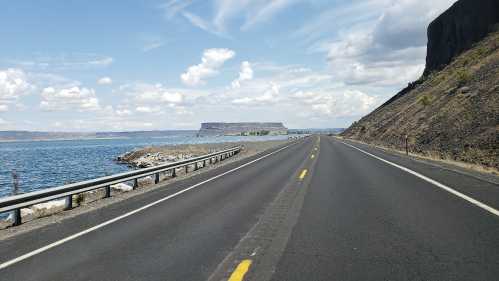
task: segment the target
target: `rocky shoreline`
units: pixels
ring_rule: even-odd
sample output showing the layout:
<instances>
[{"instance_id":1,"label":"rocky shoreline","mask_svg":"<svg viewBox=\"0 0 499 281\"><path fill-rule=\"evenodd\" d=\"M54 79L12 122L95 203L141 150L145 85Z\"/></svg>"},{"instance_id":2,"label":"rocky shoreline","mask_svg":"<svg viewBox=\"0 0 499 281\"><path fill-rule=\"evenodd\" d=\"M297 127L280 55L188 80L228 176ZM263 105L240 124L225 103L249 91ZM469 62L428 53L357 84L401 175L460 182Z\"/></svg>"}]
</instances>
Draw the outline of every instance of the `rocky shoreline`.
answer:
<instances>
[{"instance_id":1,"label":"rocky shoreline","mask_svg":"<svg viewBox=\"0 0 499 281\"><path fill-rule=\"evenodd\" d=\"M238 142L216 143L177 145L151 146L132 150L123 154L118 156L115 160L119 163L127 165L134 168L145 168L162 164L179 161L207 154L223 150L236 146L241 145L243 146L242 154L250 153L256 151L262 151L276 144L286 142L284 141L257 141L255 142Z\"/></svg>"}]
</instances>

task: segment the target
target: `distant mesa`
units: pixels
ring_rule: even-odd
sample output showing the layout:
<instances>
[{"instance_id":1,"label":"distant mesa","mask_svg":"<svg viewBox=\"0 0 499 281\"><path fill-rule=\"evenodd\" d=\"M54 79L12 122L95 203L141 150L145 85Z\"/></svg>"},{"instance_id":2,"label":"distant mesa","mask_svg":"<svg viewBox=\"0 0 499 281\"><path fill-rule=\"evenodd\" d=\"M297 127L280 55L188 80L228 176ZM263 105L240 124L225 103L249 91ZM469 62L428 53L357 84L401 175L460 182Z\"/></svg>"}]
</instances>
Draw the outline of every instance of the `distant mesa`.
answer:
<instances>
[{"instance_id":1,"label":"distant mesa","mask_svg":"<svg viewBox=\"0 0 499 281\"><path fill-rule=\"evenodd\" d=\"M252 136L275 135L284 135L288 134L288 129L280 122L253 122L235 123L213 122L207 123L202 123L198 135L201 136Z\"/></svg>"}]
</instances>

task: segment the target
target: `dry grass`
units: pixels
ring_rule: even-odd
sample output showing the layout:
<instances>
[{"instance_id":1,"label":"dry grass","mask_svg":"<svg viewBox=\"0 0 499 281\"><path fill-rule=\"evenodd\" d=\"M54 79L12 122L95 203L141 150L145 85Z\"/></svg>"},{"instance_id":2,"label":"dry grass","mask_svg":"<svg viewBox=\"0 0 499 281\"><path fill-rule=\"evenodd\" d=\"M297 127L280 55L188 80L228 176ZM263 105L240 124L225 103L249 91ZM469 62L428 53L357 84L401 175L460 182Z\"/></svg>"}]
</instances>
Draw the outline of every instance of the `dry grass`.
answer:
<instances>
[{"instance_id":1,"label":"dry grass","mask_svg":"<svg viewBox=\"0 0 499 281\"><path fill-rule=\"evenodd\" d=\"M499 177L499 170L494 168L465 162L457 161L450 159L446 157L442 158L442 153L434 151L429 151L424 154L409 152L409 157L410 157L422 160L428 160L437 162L477 172L481 173L494 175ZM377 144L373 144L354 139L352 139L341 137L337 137L343 140L346 140L366 145L380 149L389 153L394 153L400 156L406 156L405 151L400 150L385 146Z\"/></svg>"}]
</instances>

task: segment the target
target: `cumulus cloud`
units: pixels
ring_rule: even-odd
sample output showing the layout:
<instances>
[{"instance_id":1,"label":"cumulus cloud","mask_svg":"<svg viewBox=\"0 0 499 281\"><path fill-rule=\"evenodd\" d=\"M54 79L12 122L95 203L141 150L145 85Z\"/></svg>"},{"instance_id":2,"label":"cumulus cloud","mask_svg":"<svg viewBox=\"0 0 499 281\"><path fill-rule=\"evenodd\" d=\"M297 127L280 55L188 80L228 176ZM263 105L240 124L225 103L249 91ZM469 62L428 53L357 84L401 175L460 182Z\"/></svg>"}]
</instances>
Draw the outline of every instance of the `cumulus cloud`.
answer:
<instances>
[{"instance_id":1,"label":"cumulus cloud","mask_svg":"<svg viewBox=\"0 0 499 281\"><path fill-rule=\"evenodd\" d=\"M133 114L131 110L125 108L123 109L117 109L115 112L117 116L129 116Z\"/></svg>"},{"instance_id":2,"label":"cumulus cloud","mask_svg":"<svg viewBox=\"0 0 499 281\"><path fill-rule=\"evenodd\" d=\"M256 106L265 105L269 105L278 102L279 98L280 86L274 82L270 82L266 90L262 93L255 96L247 97L249 96L233 99L232 102L233 104L238 105L258 105Z\"/></svg>"},{"instance_id":3,"label":"cumulus cloud","mask_svg":"<svg viewBox=\"0 0 499 281\"><path fill-rule=\"evenodd\" d=\"M0 70L0 111L7 111L9 108L9 104L15 103L21 96L26 94L34 87L28 81L27 75L23 70L10 68L5 70Z\"/></svg>"},{"instance_id":4,"label":"cumulus cloud","mask_svg":"<svg viewBox=\"0 0 499 281\"><path fill-rule=\"evenodd\" d=\"M186 101L185 94L179 90L166 88L161 84L135 83L133 84L122 85L119 90L120 93L127 97L116 112L117 115L122 116L132 115L133 112L142 113L153 113L162 114L167 112L170 113L173 111L175 114L189 111L184 108ZM191 95L196 97L196 92ZM129 109L133 107L133 111Z\"/></svg>"},{"instance_id":5,"label":"cumulus cloud","mask_svg":"<svg viewBox=\"0 0 499 281\"><path fill-rule=\"evenodd\" d=\"M189 67L186 72L181 75L181 79L183 83L190 86L194 86L199 85L204 83L203 79L211 77L217 75L219 72L219 68L228 60L235 56L235 52L229 49L221 48L219 49L207 49L203 52L202 61L200 64Z\"/></svg>"},{"instance_id":6,"label":"cumulus cloud","mask_svg":"<svg viewBox=\"0 0 499 281\"><path fill-rule=\"evenodd\" d=\"M313 51L325 51L332 73L336 79L350 85L357 85L389 87L396 88L416 79L421 75L424 69L426 50L426 28L433 19L453 4L456 0L431 1L427 0L403 0L397 1L386 0L382 1L367 1L360 3L349 3L335 11L327 11L320 15L316 21L303 27L295 35L318 40L309 49ZM334 29L336 34L331 34L324 30L325 22L342 23ZM326 38L320 36L325 34Z\"/></svg>"},{"instance_id":7,"label":"cumulus cloud","mask_svg":"<svg viewBox=\"0 0 499 281\"><path fill-rule=\"evenodd\" d=\"M48 87L43 89L41 94L42 100L40 104L40 109L47 111L61 111L66 110L91 111L95 111L100 109L99 101L93 89L75 87L60 89L56 89L52 87Z\"/></svg>"},{"instance_id":8,"label":"cumulus cloud","mask_svg":"<svg viewBox=\"0 0 499 281\"><path fill-rule=\"evenodd\" d=\"M138 84L130 85L125 88L128 93L128 95L132 97L135 102L141 104L165 104L174 105L181 104L184 99L184 95L179 92L175 92L165 88L162 84L150 84L140 83Z\"/></svg>"},{"instance_id":9,"label":"cumulus cloud","mask_svg":"<svg viewBox=\"0 0 499 281\"><path fill-rule=\"evenodd\" d=\"M291 97L295 99L295 103L299 104L306 116L310 116L330 118L349 118L361 116L371 111L379 102L377 98L366 94L357 90L339 89L331 91L324 91L319 89L316 91L300 91L293 93Z\"/></svg>"},{"instance_id":10,"label":"cumulus cloud","mask_svg":"<svg viewBox=\"0 0 499 281\"><path fill-rule=\"evenodd\" d=\"M239 73L239 77L233 81L232 80L231 86L232 84L232 88L239 88L241 87L241 83L244 81L253 79L253 69L251 68L251 64L247 61L245 61L241 63L241 69Z\"/></svg>"},{"instance_id":11,"label":"cumulus cloud","mask_svg":"<svg viewBox=\"0 0 499 281\"><path fill-rule=\"evenodd\" d=\"M156 113L161 111L161 108L159 106L155 106L151 107L152 106L137 106L135 110L140 113Z\"/></svg>"},{"instance_id":12,"label":"cumulus cloud","mask_svg":"<svg viewBox=\"0 0 499 281\"><path fill-rule=\"evenodd\" d=\"M368 95L362 92L354 90L348 90L340 94L332 95L325 95L319 99L319 102L313 104L312 108L322 114L332 117L351 117L360 116L365 114L369 112L376 104L376 98Z\"/></svg>"},{"instance_id":13,"label":"cumulus cloud","mask_svg":"<svg viewBox=\"0 0 499 281\"><path fill-rule=\"evenodd\" d=\"M97 80L97 84L102 85L111 85L113 82L111 78L109 77L103 77Z\"/></svg>"}]
</instances>

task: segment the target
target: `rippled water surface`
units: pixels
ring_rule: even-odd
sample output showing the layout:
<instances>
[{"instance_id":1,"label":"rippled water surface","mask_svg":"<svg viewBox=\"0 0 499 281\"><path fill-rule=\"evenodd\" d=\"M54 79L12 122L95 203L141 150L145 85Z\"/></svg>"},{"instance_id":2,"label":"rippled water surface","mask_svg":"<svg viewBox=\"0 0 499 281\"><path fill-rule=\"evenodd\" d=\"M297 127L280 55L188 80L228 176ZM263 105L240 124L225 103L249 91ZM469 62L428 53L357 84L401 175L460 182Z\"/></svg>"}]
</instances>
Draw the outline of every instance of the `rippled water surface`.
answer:
<instances>
[{"instance_id":1,"label":"rippled water surface","mask_svg":"<svg viewBox=\"0 0 499 281\"><path fill-rule=\"evenodd\" d=\"M242 141L258 141L278 139L286 139L287 136L241 137L226 136L222 137L196 137L194 132L186 132L160 138L103 139L89 140L10 142L0 143L0 197L11 195L13 190L12 177L12 171L15 170L19 176L20 182L20 192L26 192L65 184L117 173L128 170L128 166L118 164L113 161L117 156L133 149L152 145L202 143Z\"/></svg>"}]
</instances>

